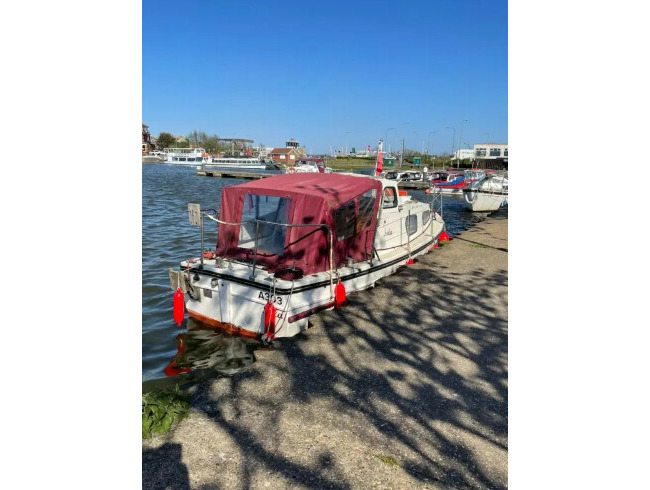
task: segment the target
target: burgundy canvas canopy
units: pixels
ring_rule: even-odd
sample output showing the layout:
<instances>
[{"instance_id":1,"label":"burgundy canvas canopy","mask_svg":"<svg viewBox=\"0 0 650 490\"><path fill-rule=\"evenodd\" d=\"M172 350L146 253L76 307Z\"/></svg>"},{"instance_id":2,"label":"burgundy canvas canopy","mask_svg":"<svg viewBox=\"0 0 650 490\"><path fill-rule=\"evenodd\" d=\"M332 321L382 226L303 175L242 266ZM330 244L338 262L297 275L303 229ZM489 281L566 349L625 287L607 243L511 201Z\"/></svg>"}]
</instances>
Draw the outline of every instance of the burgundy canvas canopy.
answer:
<instances>
[{"instance_id":1,"label":"burgundy canvas canopy","mask_svg":"<svg viewBox=\"0 0 650 490\"><path fill-rule=\"evenodd\" d=\"M368 177L333 174L302 173L275 176L244 184L223 188L219 220L231 223L250 222L244 225L225 225L220 222L217 249L217 255L243 260L253 260L255 253L255 235L258 243L257 264L272 271L290 266L299 267L305 275L329 270L329 235L324 227L315 226L299 227L283 227L262 223L256 224L254 220L293 224L328 225L333 232L334 254L334 267L344 264L349 257L355 262L371 259L382 186L380 181Z\"/></svg>"}]
</instances>

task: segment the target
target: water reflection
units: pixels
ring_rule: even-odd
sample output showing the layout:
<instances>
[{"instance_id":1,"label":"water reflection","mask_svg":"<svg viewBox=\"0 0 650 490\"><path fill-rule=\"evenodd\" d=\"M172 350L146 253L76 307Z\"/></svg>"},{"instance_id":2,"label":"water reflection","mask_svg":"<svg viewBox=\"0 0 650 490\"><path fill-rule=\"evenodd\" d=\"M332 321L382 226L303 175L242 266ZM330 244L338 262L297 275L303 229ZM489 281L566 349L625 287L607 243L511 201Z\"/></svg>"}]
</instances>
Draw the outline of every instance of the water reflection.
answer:
<instances>
[{"instance_id":1,"label":"water reflection","mask_svg":"<svg viewBox=\"0 0 650 490\"><path fill-rule=\"evenodd\" d=\"M164 377L143 382L143 392L195 381L222 376L230 376L240 372L256 361L254 351L262 345L258 340L233 336L192 319L186 319L187 330L180 333L176 336L176 353L163 370Z\"/></svg>"}]
</instances>

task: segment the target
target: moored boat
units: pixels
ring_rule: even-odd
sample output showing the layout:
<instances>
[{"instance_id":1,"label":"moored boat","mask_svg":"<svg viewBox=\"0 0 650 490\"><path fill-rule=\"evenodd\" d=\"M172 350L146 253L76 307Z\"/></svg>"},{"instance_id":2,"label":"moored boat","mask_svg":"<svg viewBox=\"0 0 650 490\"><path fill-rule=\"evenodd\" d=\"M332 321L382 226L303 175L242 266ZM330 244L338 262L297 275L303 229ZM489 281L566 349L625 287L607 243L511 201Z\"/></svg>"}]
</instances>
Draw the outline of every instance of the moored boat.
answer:
<instances>
[{"instance_id":1,"label":"moored boat","mask_svg":"<svg viewBox=\"0 0 650 490\"><path fill-rule=\"evenodd\" d=\"M194 165L205 163L207 162L209 158L204 148L165 148L164 150L165 159L165 163L169 163L173 165Z\"/></svg>"},{"instance_id":2,"label":"moored boat","mask_svg":"<svg viewBox=\"0 0 650 490\"><path fill-rule=\"evenodd\" d=\"M451 194L462 195L464 189L485 177L485 171L477 169L472 169L461 172L457 171L453 172L435 172L431 177L430 181L432 186L437 188L444 194Z\"/></svg>"},{"instance_id":3,"label":"moored boat","mask_svg":"<svg viewBox=\"0 0 650 490\"><path fill-rule=\"evenodd\" d=\"M332 169L325 166L322 159L306 159L297 161L294 165L287 168L286 173L332 173Z\"/></svg>"},{"instance_id":4,"label":"moored boat","mask_svg":"<svg viewBox=\"0 0 650 490\"><path fill-rule=\"evenodd\" d=\"M452 173L439 176L439 178L431 181L432 186L440 190L441 193L446 194L461 194L466 185L465 175L458 173Z\"/></svg>"},{"instance_id":5,"label":"moored boat","mask_svg":"<svg viewBox=\"0 0 650 490\"><path fill-rule=\"evenodd\" d=\"M257 169L261 170L266 168L266 163L262 162L259 158L249 157L212 157L202 165L206 168L229 168L252 169Z\"/></svg>"},{"instance_id":6,"label":"moored boat","mask_svg":"<svg viewBox=\"0 0 650 490\"><path fill-rule=\"evenodd\" d=\"M395 181L359 175L311 173L275 176L223 189L219 216L212 210L201 211L197 204L188 205L191 222L201 227L203 248L203 224L206 219L218 223L218 236L216 250L182 262L178 270L170 269L171 286L175 291L175 321L183 321L179 308L185 299L188 316L204 323L247 336L260 337L266 340L295 335L308 327L308 318L319 311L341 306L347 294L374 286L375 282L433 248L446 235L442 217L433 209L433 205L416 201L398 189Z\"/></svg>"},{"instance_id":7,"label":"moored boat","mask_svg":"<svg viewBox=\"0 0 650 490\"><path fill-rule=\"evenodd\" d=\"M502 177L496 176L490 176L474 183L463 190L466 208L474 212L486 212L495 211L507 203L508 193L508 180Z\"/></svg>"}]
</instances>

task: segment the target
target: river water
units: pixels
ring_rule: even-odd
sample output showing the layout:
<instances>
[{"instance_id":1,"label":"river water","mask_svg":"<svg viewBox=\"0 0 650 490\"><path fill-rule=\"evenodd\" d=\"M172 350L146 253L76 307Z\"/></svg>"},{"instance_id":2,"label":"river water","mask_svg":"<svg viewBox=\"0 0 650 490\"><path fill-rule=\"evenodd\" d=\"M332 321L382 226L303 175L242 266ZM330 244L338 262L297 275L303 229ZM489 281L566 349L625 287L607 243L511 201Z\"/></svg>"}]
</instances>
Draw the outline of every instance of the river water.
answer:
<instances>
[{"instance_id":1,"label":"river water","mask_svg":"<svg viewBox=\"0 0 650 490\"><path fill-rule=\"evenodd\" d=\"M184 167L161 164L142 164L142 368L143 391L182 380L234 374L255 361L253 351L261 346L256 341L232 336L206 328L198 322L188 319L178 329L172 318L172 292L169 282L168 268L178 268L179 261L200 256L200 230L189 224L187 206L189 202L199 203L202 209L219 209L222 188L246 182L245 180L198 177L193 166ZM443 215L448 233L452 237L486 217L488 213L472 213L466 210L462 196L443 196ZM206 220L205 249L213 249L216 239L216 223ZM422 191L408 191L414 199L428 202L430 198Z\"/></svg>"}]
</instances>

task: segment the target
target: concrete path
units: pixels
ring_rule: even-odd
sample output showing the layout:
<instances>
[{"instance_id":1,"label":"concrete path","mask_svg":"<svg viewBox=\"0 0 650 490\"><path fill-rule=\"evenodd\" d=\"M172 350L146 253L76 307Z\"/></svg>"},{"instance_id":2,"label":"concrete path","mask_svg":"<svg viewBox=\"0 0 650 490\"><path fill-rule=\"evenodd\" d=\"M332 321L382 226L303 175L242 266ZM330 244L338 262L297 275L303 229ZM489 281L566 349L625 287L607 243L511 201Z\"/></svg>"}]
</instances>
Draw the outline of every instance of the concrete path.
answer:
<instances>
[{"instance_id":1,"label":"concrete path","mask_svg":"<svg viewBox=\"0 0 650 490\"><path fill-rule=\"evenodd\" d=\"M143 488L244 489L248 488L506 488L508 455L507 312L508 256L507 209L503 209L412 265L379 282L376 288L349 296L343 310L323 312L313 317L313 328L294 338L279 340L274 348L256 350L257 362L245 373L200 384L193 389L191 415L167 435L143 442Z\"/></svg>"}]
</instances>

